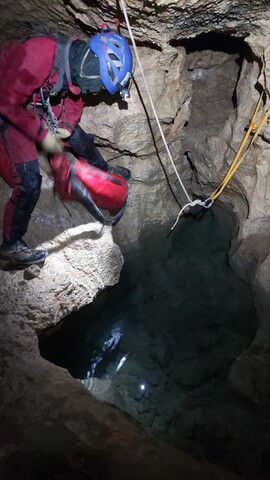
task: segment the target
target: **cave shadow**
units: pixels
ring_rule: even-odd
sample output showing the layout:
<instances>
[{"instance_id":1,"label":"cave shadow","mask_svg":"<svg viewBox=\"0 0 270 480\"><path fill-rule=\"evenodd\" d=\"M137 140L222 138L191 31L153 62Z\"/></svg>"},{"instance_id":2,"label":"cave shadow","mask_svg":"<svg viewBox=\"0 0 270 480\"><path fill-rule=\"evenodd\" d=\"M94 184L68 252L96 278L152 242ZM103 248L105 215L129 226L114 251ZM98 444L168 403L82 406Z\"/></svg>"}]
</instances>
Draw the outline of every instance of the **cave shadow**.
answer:
<instances>
[{"instance_id":1,"label":"cave shadow","mask_svg":"<svg viewBox=\"0 0 270 480\"><path fill-rule=\"evenodd\" d=\"M24 237L25 241L33 248L45 243L52 241L65 232L71 229L84 225L88 229L79 233L75 232L63 239L59 238L56 245L46 247L50 254L61 250L67 246L71 245L79 239L85 239L96 240L100 239L105 232L104 226L92 217L90 213L78 202L72 201L62 201L51 186L45 186L42 190L40 198L33 212L30 220L28 229ZM6 193L3 206L8 199L12 190L5 184L4 189L1 184L5 182L0 178L1 191ZM45 175L43 177L44 183L53 178L52 172L48 172L50 168L49 163L45 167L44 171ZM3 209L1 209L0 224L2 230L3 213ZM39 166L43 166L41 161ZM0 269L6 269L1 266Z\"/></svg>"},{"instance_id":2,"label":"cave shadow","mask_svg":"<svg viewBox=\"0 0 270 480\"><path fill-rule=\"evenodd\" d=\"M244 58L249 63L258 62L261 66L261 61L254 53L249 45L245 40L246 37L242 36L232 35L229 33L224 33L211 31L209 32L200 34L192 38L189 38L177 40L172 40L169 44L175 47L184 47L187 55L196 52L210 51L226 53L230 55L238 55L235 61L239 68L235 89L232 95L232 99L233 109L237 108L237 97L236 90L241 74L242 66ZM259 85L255 85L255 88L260 91Z\"/></svg>"},{"instance_id":3,"label":"cave shadow","mask_svg":"<svg viewBox=\"0 0 270 480\"><path fill-rule=\"evenodd\" d=\"M203 33L192 38L183 39L177 40L172 40L169 44L175 47L184 47L186 51L187 55L191 53L196 51L201 52L205 50L211 50L211 51L227 53L232 55L235 54L239 54L244 57L250 62L254 61L255 56L250 47L245 41L245 37L231 36L230 34L214 32Z\"/></svg>"},{"instance_id":4,"label":"cave shadow","mask_svg":"<svg viewBox=\"0 0 270 480\"><path fill-rule=\"evenodd\" d=\"M76 436L71 434L60 425L55 422L50 433L42 423L37 423L35 427L46 433L44 440L35 445L35 437L28 439L27 444L22 448L10 453L6 454L0 463L0 470L1 478L8 480L46 480L49 478L81 480L97 480L102 478L111 479L110 466L105 454L101 451L94 451L83 446L76 444ZM25 435L25 431L20 432L21 436ZM39 432L34 432L37 436Z\"/></svg>"},{"instance_id":5,"label":"cave shadow","mask_svg":"<svg viewBox=\"0 0 270 480\"><path fill-rule=\"evenodd\" d=\"M49 254L58 252L68 246L71 246L75 241L80 239L81 240L85 239L86 240L97 240L101 238L103 233L104 226L102 225L101 224L99 232L93 231L85 231L73 236L69 239L64 241L59 242L59 245L51 248L49 246L47 249L49 253Z\"/></svg>"}]
</instances>

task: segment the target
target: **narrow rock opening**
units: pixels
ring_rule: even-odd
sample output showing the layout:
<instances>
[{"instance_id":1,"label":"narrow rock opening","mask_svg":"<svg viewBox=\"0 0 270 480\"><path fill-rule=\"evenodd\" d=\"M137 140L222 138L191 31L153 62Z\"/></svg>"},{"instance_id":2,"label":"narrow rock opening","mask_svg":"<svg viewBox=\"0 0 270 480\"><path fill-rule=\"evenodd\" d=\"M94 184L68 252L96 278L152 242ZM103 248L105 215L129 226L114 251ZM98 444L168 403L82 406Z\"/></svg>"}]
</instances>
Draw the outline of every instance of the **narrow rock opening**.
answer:
<instances>
[{"instance_id":1,"label":"narrow rock opening","mask_svg":"<svg viewBox=\"0 0 270 480\"><path fill-rule=\"evenodd\" d=\"M227 377L231 366L240 353L249 346L257 328L251 288L238 277L229 267L228 257L231 241L236 231L237 218L218 205L201 217L187 218L173 237L166 240L163 232L141 239L137 249L126 255L124 270L118 286L103 294L91 305L76 314L72 314L52 336L49 331L40 341L40 351L45 358L68 369L73 376L81 381L94 397L117 406L141 422L146 429L165 435L168 441L188 452L224 465L237 472L259 472L267 436L262 419L255 422L252 406L234 395L228 385ZM237 88L244 62L252 64L252 54L244 39L210 33L180 42L171 42L172 46L186 50L186 65L188 80L192 85L190 116L184 125L182 139L183 156L191 175L193 192L202 191L205 184L207 188L218 180L232 129L231 119L238 107ZM248 438L256 438L257 448L255 452Z\"/></svg>"},{"instance_id":2,"label":"narrow rock opening","mask_svg":"<svg viewBox=\"0 0 270 480\"><path fill-rule=\"evenodd\" d=\"M249 46L245 41L243 37L232 36L228 34L214 32L204 33L191 38L179 40L173 40L169 43L175 47L181 46L186 49L187 55L195 51L202 51L206 50L219 51L230 54L239 54L247 58L252 59L254 56Z\"/></svg>"},{"instance_id":3,"label":"narrow rock opening","mask_svg":"<svg viewBox=\"0 0 270 480\"><path fill-rule=\"evenodd\" d=\"M227 255L234 226L232 216L216 206L213 211L207 213L201 222L188 217L178 234L167 240L163 232L143 240L138 251L127 255L123 273L119 285L103 294L94 303L80 312L69 317L58 332L40 340L41 354L47 359L68 369L74 377L80 379L91 394L100 400L113 404L141 422L148 430L164 434L168 441L189 452L200 455L214 462L224 464L237 471L248 469L254 461L254 454L247 441L248 436L258 436L258 442L263 443L264 433L259 433L250 408L231 393L226 380L230 366L243 349L247 348L256 331L255 316L251 290L228 266ZM247 452L238 460L238 454L243 451ZM247 430L242 432L243 422Z\"/></svg>"},{"instance_id":4,"label":"narrow rock opening","mask_svg":"<svg viewBox=\"0 0 270 480\"><path fill-rule=\"evenodd\" d=\"M201 183L207 182L206 171L210 171L208 176L211 182L213 171L217 171L224 158L224 149L228 140L228 130L230 126L230 118L238 106L237 93L238 82L241 75L242 66L244 61L253 63L254 57L251 50L242 38L233 37L222 34L211 33L200 35L194 38L172 43L175 47L184 47L187 55L187 66L188 76L192 83L191 112L189 120L185 126L183 136L185 156L192 169L193 177L197 183L199 175ZM212 165L212 173L210 170Z\"/></svg>"}]
</instances>

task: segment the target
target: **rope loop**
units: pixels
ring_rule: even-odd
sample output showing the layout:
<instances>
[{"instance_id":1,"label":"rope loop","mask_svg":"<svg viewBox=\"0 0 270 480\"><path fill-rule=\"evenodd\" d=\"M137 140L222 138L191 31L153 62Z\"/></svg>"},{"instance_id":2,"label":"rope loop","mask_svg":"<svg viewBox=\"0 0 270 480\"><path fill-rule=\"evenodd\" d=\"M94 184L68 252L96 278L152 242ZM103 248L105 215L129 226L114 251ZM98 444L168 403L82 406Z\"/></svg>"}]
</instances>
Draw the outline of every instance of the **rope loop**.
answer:
<instances>
[{"instance_id":1,"label":"rope loop","mask_svg":"<svg viewBox=\"0 0 270 480\"><path fill-rule=\"evenodd\" d=\"M197 205L202 207L208 209L213 205L214 202L215 201L210 198L212 197L209 197L205 200L197 199L186 204L180 211L178 215L176 220L170 230L170 234L173 231L177 224L184 211L187 207L191 207L192 208L196 206Z\"/></svg>"}]
</instances>

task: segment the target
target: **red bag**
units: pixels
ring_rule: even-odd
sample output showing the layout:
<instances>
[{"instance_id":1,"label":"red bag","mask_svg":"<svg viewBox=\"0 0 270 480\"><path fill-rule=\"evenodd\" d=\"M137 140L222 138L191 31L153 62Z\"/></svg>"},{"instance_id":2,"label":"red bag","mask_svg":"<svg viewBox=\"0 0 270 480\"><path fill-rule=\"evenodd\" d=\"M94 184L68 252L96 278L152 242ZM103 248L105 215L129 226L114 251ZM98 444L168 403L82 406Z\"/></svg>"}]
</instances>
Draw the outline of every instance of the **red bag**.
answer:
<instances>
[{"instance_id":1,"label":"red bag","mask_svg":"<svg viewBox=\"0 0 270 480\"><path fill-rule=\"evenodd\" d=\"M82 160L79 160L71 167L74 174L81 180L88 190L98 207L107 210L112 213L120 209L126 202L128 193L128 189L126 181L120 176L108 173L93 166Z\"/></svg>"},{"instance_id":2,"label":"red bag","mask_svg":"<svg viewBox=\"0 0 270 480\"><path fill-rule=\"evenodd\" d=\"M71 186L68 181L71 173L81 180L89 192L98 207L107 210L112 213L120 209L127 202L128 191L127 182L120 176L108 173L93 166L88 164L85 160L72 160L66 155L54 155L51 165L55 175L56 189L63 200L71 199L76 200L72 194L71 190Z\"/></svg>"}]
</instances>

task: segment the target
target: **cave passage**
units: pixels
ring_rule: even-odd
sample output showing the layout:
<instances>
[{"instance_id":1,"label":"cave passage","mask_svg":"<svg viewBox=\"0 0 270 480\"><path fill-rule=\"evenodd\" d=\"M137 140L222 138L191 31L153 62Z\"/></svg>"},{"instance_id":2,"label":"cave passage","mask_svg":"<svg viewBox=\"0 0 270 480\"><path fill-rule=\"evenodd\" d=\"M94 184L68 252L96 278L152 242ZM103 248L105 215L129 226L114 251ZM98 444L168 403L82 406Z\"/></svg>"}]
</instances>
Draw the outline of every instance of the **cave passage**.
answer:
<instances>
[{"instance_id":1,"label":"cave passage","mask_svg":"<svg viewBox=\"0 0 270 480\"><path fill-rule=\"evenodd\" d=\"M228 265L227 254L233 232L233 220L231 214L219 207L215 207L199 220L188 218L182 220L172 236L167 239L164 232L143 240L138 250L127 255L119 284L100 295L93 304L68 317L57 332L40 340L40 349L43 357L69 370L74 377L82 380L93 394L118 406L150 429L167 434L179 446L185 448L194 440L204 447L207 442L207 454L211 460L222 460L223 442L227 442L229 417L230 428L242 430L241 415L234 413L224 401L224 394L229 367L242 350L248 346L256 330L254 309L251 290ZM224 424L217 439L212 431L212 424L222 419Z\"/></svg>"},{"instance_id":2,"label":"cave passage","mask_svg":"<svg viewBox=\"0 0 270 480\"><path fill-rule=\"evenodd\" d=\"M224 152L221 156L221 160L218 160L219 152L223 152L227 139L226 129L233 128L227 124L238 105L237 88L242 69L243 61L252 62L252 55L249 47L242 38L235 38L228 35L209 33L200 35L195 38L173 43L175 47L184 47L187 55L186 65L188 76L192 83L191 114L188 122L183 130L183 146L186 153L186 157L196 174L197 170L201 176L205 175L204 169L205 162L216 164L220 161L222 165Z\"/></svg>"}]
</instances>

